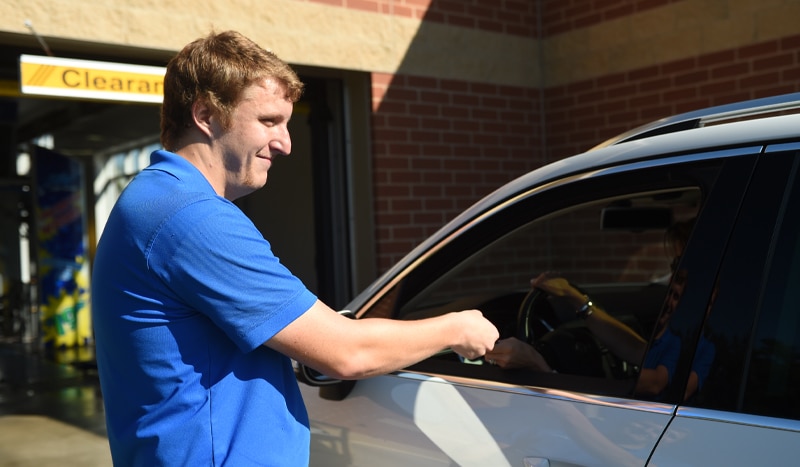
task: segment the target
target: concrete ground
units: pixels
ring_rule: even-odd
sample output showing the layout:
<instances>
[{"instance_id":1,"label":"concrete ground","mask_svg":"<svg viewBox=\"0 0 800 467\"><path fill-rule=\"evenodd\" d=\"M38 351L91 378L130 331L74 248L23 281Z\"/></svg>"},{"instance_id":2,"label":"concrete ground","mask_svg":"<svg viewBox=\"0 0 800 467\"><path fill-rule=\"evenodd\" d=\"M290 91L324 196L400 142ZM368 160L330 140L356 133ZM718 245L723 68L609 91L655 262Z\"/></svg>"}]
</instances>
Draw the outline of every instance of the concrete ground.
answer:
<instances>
[{"instance_id":1,"label":"concrete ground","mask_svg":"<svg viewBox=\"0 0 800 467\"><path fill-rule=\"evenodd\" d=\"M35 347L18 344L0 343L0 465L7 467L79 467L112 466L107 442L102 399L90 349L69 350L50 353Z\"/></svg>"}]
</instances>

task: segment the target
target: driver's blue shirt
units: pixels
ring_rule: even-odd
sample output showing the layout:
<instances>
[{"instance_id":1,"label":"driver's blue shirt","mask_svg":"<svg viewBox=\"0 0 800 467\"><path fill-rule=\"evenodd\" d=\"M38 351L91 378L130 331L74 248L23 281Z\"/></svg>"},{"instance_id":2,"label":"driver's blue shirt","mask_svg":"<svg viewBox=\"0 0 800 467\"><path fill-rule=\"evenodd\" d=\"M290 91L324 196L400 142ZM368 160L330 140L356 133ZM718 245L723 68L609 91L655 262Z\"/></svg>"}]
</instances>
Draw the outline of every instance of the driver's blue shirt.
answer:
<instances>
[{"instance_id":1,"label":"driver's blue shirt","mask_svg":"<svg viewBox=\"0 0 800 467\"><path fill-rule=\"evenodd\" d=\"M642 367L646 369L654 369L660 366L664 366L668 372L668 386L671 382L680 356L681 346L681 339L668 328L667 328L661 336L654 340L645 357Z\"/></svg>"},{"instance_id":2,"label":"driver's blue shirt","mask_svg":"<svg viewBox=\"0 0 800 467\"><path fill-rule=\"evenodd\" d=\"M202 174L181 156L158 150L151 155L151 165L136 176L121 195L106 224L97 249L91 290L99 376L105 405L109 441L115 466L246 466L255 465L288 466L307 465L310 439L309 422L290 359L262 344L310 308L317 298L275 258L267 241L236 205L217 195Z\"/></svg>"}]
</instances>

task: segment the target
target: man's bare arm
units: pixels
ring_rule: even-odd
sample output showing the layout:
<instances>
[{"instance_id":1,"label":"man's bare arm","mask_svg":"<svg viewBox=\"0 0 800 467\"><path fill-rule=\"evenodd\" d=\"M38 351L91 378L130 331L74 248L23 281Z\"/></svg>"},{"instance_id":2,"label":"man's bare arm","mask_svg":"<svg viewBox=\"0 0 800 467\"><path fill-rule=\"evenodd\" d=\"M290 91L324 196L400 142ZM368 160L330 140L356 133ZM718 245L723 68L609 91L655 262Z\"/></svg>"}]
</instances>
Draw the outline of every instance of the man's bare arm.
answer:
<instances>
[{"instance_id":1,"label":"man's bare arm","mask_svg":"<svg viewBox=\"0 0 800 467\"><path fill-rule=\"evenodd\" d=\"M339 314L318 300L309 310L264 344L299 362L337 379L359 379L392 372L403 368L429 357L442 350L451 349L459 355L472 359L482 356L493 347L499 336L497 329L476 310L467 310L421 320L404 321L376 318L353 320Z\"/></svg>"}]
</instances>

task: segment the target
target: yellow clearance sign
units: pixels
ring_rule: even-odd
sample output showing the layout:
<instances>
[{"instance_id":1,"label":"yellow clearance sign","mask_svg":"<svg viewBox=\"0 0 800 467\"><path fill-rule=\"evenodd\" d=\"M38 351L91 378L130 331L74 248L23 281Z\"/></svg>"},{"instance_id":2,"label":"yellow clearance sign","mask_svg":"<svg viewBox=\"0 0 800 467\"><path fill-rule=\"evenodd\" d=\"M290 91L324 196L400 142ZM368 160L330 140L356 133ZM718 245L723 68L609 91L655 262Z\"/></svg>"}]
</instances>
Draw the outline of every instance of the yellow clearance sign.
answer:
<instances>
[{"instance_id":1,"label":"yellow clearance sign","mask_svg":"<svg viewBox=\"0 0 800 467\"><path fill-rule=\"evenodd\" d=\"M26 95L34 95L135 102L161 103L163 99L163 79L166 68L149 66L27 55L20 55L20 72L21 94Z\"/></svg>"}]
</instances>

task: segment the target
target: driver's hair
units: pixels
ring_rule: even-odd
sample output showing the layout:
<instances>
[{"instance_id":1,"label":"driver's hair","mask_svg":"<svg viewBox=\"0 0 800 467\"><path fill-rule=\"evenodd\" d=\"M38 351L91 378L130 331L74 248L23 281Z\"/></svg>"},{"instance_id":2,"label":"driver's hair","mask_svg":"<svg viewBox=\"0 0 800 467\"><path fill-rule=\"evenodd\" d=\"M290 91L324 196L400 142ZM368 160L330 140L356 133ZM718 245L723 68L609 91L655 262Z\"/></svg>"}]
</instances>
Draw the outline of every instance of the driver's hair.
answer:
<instances>
[{"instance_id":1,"label":"driver's hair","mask_svg":"<svg viewBox=\"0 0 800 467\"><path fill-rule=\"evenodd\" d=\"M664 236L664 247L668 257L680 258L693 230L696 218L693 217L689 219L675 222L666 229Z\"/></svg>"}]
</instances>

